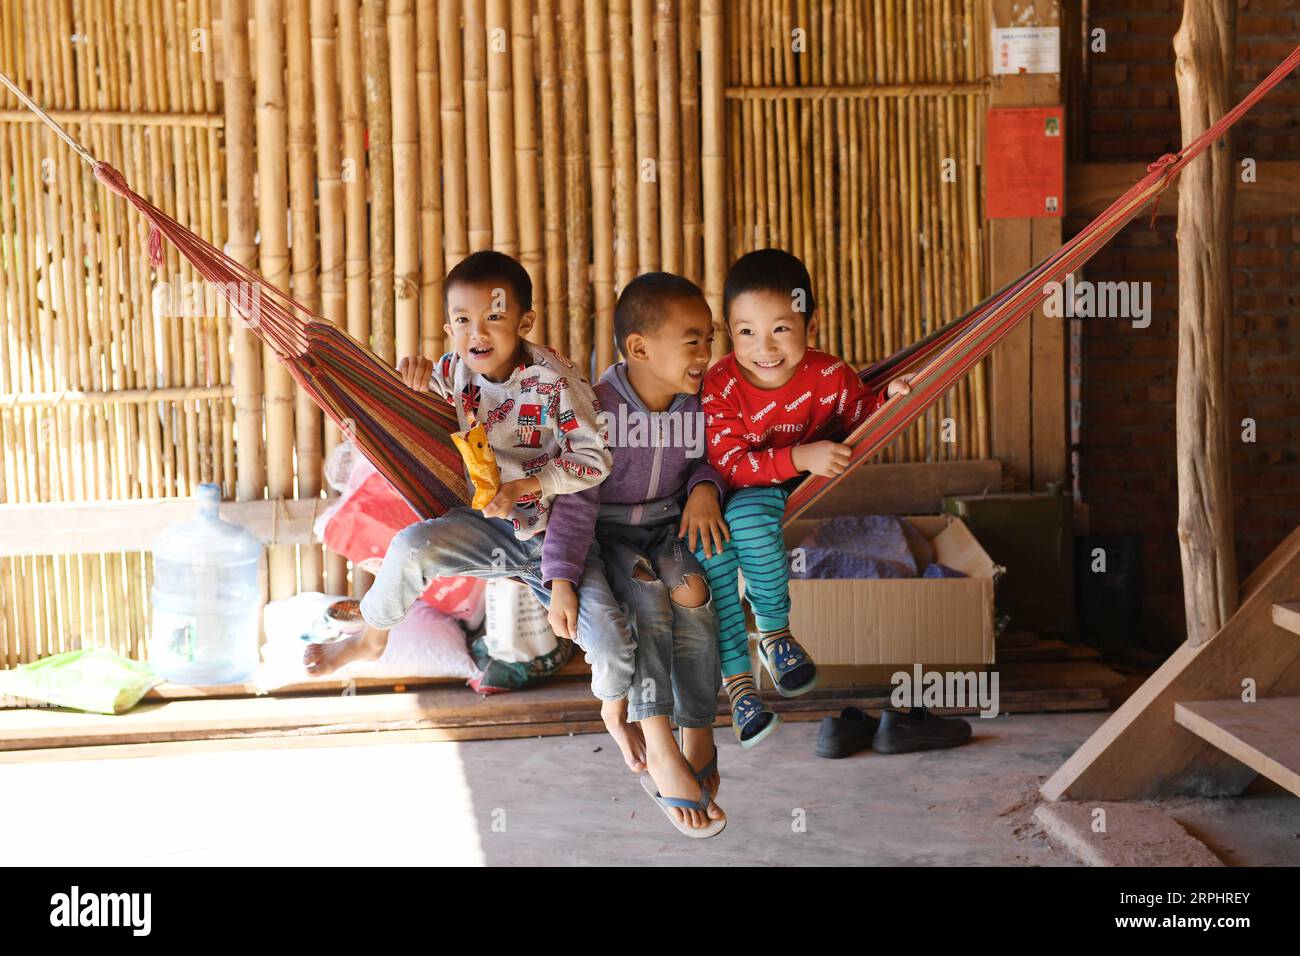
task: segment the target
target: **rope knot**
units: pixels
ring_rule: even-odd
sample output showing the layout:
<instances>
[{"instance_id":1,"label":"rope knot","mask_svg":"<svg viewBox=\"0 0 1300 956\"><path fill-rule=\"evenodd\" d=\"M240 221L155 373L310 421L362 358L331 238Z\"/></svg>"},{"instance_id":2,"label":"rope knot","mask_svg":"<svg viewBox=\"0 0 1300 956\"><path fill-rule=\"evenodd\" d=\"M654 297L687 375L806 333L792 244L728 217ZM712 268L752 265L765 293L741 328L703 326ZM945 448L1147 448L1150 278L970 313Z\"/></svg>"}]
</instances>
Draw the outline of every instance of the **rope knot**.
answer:
<instances>
[{"instance_id":1,"label":"rope knot","mask_svg":"<svg viewBox=\"0 0 1300 956\"><path fill-rule=\"evenodd\" d=\"M1148 172L1156 172L1162 170L1176 162L1180 157L1174 153L1166 153L1147 166Z\"/></svg>"},{"instance_id":2,"label":"rope knot","mask_svg":"<svg viewBox=\"0 0 1300 956\"><path fill-rule=\"evenodd\" d=\"M146 242L146 248L152 266L156 269L162 268L164 261L161 232L145 204L133 193L121 172L105 161L96 161L92 167L97 180L112 192L125 199L139 210L149 223L149 230Z\"/></svg>"}]
</instances>

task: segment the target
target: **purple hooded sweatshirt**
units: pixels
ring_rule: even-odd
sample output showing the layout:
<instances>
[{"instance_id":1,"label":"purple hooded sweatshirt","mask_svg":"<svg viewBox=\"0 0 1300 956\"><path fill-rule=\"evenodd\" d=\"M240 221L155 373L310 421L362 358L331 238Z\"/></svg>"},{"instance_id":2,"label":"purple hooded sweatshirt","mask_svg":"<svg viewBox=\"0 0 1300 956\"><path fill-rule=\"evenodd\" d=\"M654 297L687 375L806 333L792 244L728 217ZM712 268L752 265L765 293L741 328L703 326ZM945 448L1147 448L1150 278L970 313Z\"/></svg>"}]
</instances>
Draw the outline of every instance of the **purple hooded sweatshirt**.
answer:
<instances>
[{"instance_id":1,"label":"purple hooded sweatshirt","mask_svg":"<svg viewBox=\"0 0 1300 956\"><path fill-rule=\"evenodd\" d=\"M665 412L649 412L628 379L625 362L610 366L595 387L614 460L610 474L602 483L577 493L556 496L544 540L544 579L562 578L577 582L582 565L563 567L562 555L584 554L594 537L596 520L633 525L658 524L679 517L687 495L703 480L715 484L722 498L726 487L720 475L708 464L705 445L704 417L697 394L679 394Z\"/></svg>"}]
</instances>

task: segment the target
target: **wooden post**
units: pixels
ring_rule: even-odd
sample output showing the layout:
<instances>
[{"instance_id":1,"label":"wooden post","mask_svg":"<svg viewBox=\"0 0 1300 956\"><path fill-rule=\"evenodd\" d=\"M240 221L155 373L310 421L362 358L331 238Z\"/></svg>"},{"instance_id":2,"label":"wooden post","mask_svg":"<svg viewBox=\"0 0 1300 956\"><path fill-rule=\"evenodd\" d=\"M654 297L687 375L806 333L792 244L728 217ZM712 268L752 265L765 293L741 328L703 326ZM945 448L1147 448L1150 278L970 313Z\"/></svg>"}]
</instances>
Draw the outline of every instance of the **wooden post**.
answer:
<instances>
[{"instance_id":1,"label":"wooden post","mask_svg":"<svg viewBox=\"0 0 1300 956\"><path fill-rule=\"evenodd\" d=\"M1231 285L1229 240L1233 214L1234 168L1229 139L1224 138L1182 170L1178 201L1179 350L1176 395L1176 437L1179 514L1178 528L1189 645L1199 645L1217 633L1236 609L1237 593L1230 473L1226 376ZM1185 0L1181 25L1174 38L1183 143L1190 142L1226 112L1231 104L1236 8L1234 0Z\"/></svg>"},{"instance_id":2,"label":"wooden post","mask_svg":"<svg viewBox=\"0 0 1300 956\"><path fill-rule=\"evenodd\" d=\"M1003 461L1004 472L1021 485L1037 489L1067 477L1067 423L1066 340L1064 319L1046 317L1040 308L998 345L991 355L992 374L991 433L993 456ZM1060 247L1062 231L1060 218L990 220L991 288L1000 288ZM1061 104L1060 74L1051 73L998 76L990 99L993 107L1051 106ZM1033 0L1028 4L1011 0L992 0L992 27L1058 26L1061 21L1059 0ZM991 43L987 34L980 42Z\"/></svg>"}]
</instances>

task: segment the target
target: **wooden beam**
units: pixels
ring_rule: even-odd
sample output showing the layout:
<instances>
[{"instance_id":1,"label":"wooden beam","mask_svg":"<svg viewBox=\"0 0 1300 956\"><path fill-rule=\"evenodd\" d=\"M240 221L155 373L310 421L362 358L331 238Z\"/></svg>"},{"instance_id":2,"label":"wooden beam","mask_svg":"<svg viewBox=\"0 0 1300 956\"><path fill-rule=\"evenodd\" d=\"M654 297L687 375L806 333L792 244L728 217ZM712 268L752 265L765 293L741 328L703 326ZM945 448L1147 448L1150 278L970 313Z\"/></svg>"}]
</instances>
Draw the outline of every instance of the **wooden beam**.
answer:
<instances>
[{"instance_id":1,"label":"wooden beam","mask_svg":"<svg viewBox=\"0 0 1300 956\"><path fill-rule=\"evenodd\" d=\"M1300 694L1300 639L1272 622L1272 605L1300 595L1300 530L1295 530L1266 561L1264 577L1254 577L1240 608L1210 641L1197 645L1185 642L1046 782L1040 791L1049 800L1135 799L1189 792L1204 795L1237 795L1254 779L1254 772L1175 723L1175 703L1214 699L1241 699L1244 681L1250 680L1259 699Z\"/></svg>"},{"instance_id":2,"label":"wooden beam","mask_svg":"<svg viewBox=\"0 0 1300 956\"><path fill-rule=\"evenodd\" d=\"M1176 450L1179 515L1178 525L1188 642L1199 645L1219 631L1236 606L1237 579L1231 483L1227 381L1231 319L1231 231L1233 194L1236 172L1229 149L1222 142L1184 167L1178 205L1178 364L1176 384ZM1182 142L1190 144L1232 107L1236 0L1185 0L1181 25L1174 37Z\"/></svg>"},{"instance_id":3,"label":"wooden beam","mask_svg":"<svg viewBox=\"0 0 1300 956\"><path fill-rule=\"evenodd\" d=\"M1008 477L1021 486L1040 489L1050 482L1064 481L1067 475L1067 409L1065 324L1060 318L1047 318L1040 309L1003 339L991 356L992 375L991 434L993 455L1002 461ZM1061 245L1061 218L996 219L989 222L991 284L998 289L1022 274ZM989 103L994 108L1049 106L1061 104L1060 74L1041 73L997 76ZM1061 21L1059 0L992 0L992 27L1059 26ZM989 37L981 37L979 42L991 42Z\"/></svg>"},{"instance_id":4,"label":"wooden beam","mask_svg":"<svg viewBox=\"0 0 1300 956\"><path fill-rule=\"evenodd\" d=\"M191 499L135 499L131 500L0 505L0 557L49 555L112 553L150 550L157 533L172 524L195 518L198 505ZM311 544L314 540L312 528L317 517L332 502L323 499L222 501L219 516L248 530L266 545Z\"/></svg>"},{"instance_id":5,"label":"wooden beam","mask_svg":"<svg viewBox=\"0 0 1300 956\"><path fill-rule=\"evenodd\" d=\"M1147 173L1146 163L1108 162L1084 163L1067 163L1066 177L1067 215L1095 217ZM1237 183L1233 211L1235 219L1269 217L1284 217L1300 214L1300 190L1295 189L1300 180L1300 161L1261 161L1256 165L1256 181L1249 183ZM1176 215L1178 206L1180 176L1169 185L1162 196L1159 212L1162 217Z\"/></svg>"},{"instance_id":6,"label":"wooden beam","mask_svg":"<svg viewBox=\"0 0 1300 956\"><path fill-rule=\"evenodd\" d=\"M1001 491L1002 467L997 459L964 461L880 464L866 464L852 477L834 486L805 516L811 518L844 514L916 514L939 513L944 496L978 494Z\"/></svg>"}]
</instances>

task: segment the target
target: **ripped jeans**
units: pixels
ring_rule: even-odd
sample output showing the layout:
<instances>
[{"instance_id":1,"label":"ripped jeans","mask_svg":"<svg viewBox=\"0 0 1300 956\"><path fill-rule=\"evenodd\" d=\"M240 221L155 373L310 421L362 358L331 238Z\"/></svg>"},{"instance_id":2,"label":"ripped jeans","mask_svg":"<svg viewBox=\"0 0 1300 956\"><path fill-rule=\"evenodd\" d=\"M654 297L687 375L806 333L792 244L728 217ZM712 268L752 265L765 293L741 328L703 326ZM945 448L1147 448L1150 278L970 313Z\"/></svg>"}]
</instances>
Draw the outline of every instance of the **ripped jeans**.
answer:
<instances>
[{"instance_id":1,"label":"ripped jeans","mask_svg":"<svg viewBox=\"0 0 1300 956\"><path fill-rule=\"evenodd\" d=\"M683 540L677 538L677 519L656 525L633 525L604 521L597 522L596 535L613 595L622 607L636 644L634 677L628 696L631 722L657 716L670 716L678 727L711 727L716 717L721 680L716 625L711 598L698 608L683 607L674 602L669 595L693 574L704 584L703 571ZM639 566L655 579L646 582L634 578Z\"/></svg>"}]
</instances>

